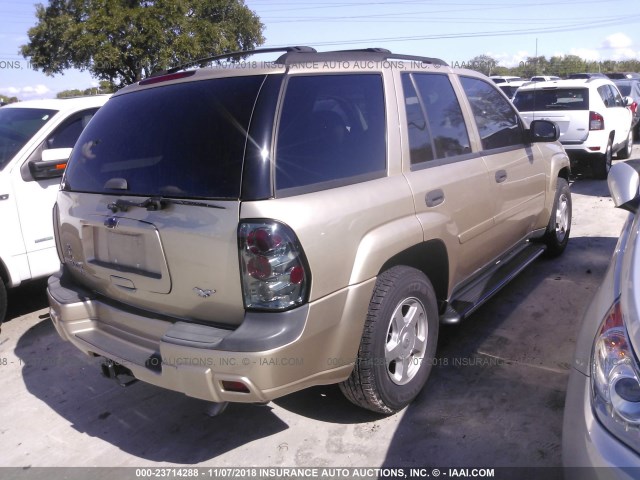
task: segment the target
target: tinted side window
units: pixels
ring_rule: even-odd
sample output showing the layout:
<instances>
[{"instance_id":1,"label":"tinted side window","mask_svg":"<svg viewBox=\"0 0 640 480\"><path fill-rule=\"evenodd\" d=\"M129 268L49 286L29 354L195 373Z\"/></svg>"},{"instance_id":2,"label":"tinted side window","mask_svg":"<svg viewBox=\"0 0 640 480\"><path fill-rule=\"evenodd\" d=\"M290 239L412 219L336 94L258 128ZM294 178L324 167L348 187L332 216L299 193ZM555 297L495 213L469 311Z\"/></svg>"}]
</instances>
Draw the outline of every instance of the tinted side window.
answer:
<instances>
[{"instance_id":1,"label":"tinted side window","mask_svg":"<svg viewBox=\"0 0 640 480\"><path fill-rule=\"evenodd\" d=\"M479 79L468 77L460 77L461 82L471 106L481 138L483 148L485 150L524 144L523 130L516 113L510 102L497 92L493 86Z\"/></svg>"},{"instance_id":2,"label":"tinted side window","mask_svg":"<svg viewBox=\"0 0 640 480\"><path fill-rule=\"evenodd\" d=\"M408 135L410 151L410 160L412 165L435 159L434 154L431 136L421 102L415 89L410 75L406 74L402 76Z\"/></svg>"},{"instance_id":3,"label":"tinted side window","mask_svg":"<svg viewBox=\"0 0 640 480\"><path fill-rule=\"evenodd\" d=\"M278 130L276 154L276 188L280 190L304 186L308 190L317 190L382 176L386 174L385 111L382 78L377 74L346 74L342 75L325 75L291 76L288 81Z\"/></svg>"},{"instance_id":4,"label":"tinted side window","mask_svg":"<svg viewBox=\"0 0 640 480\"><path fill-rule=\"evenodd\" d=\"M608 85L604 85L597 88L598 92L600 95L604 104L607 108L615 106L615 98L611 90Z\"/></svg>"},{"instance_id":5,"label":"tinted side window","mask_svg":"<svg viewBox=\"0 0 640 480\"><path fill-rule=\"evenodd\" d=\"M63 188L76 191L149 196L159 195L187 198L213 198L238 199L240 194L241 173L249 123L258 92L265 76L246 76L188 82L152 88L112 97L98 112L81 134L68 165Z\"/></svg>"},{"instance_id":6,"label":"tinted side window","mask_svg":"<svg viewBox=\"0 0 640 480\"><path fill-rule=\"evenodd\" d=\"M71 148L74 146L82 131L98 109L96 108L81 113L75 116L56 129L56 130L47 140L46 147L50 149L63 148Z\"/></svg>"},{"instance_id":7,"label":"tinted side window","mask_svg":"<svg viewBox=\"0 0 640 480\"><path fill-rule=\"evenodd\" d=\"M608 86L611 91L612 97L613 97L615 106L619 107L623 107L624 103L621 95L617 88L614 87L610 85Z\"/></svg>"},{"instance_id":8,"label":"tinted side window","mask_svg":"<svg viewBox=\"0 0 640 480\"><path fill-rule=\"evenodd\" d=\"M419 97L426 114L436 152L436 158L452 157L470 152L469 136L459 103L449 79L447 75L431 74L412 74Z\"/></svg>"}]
</instances>

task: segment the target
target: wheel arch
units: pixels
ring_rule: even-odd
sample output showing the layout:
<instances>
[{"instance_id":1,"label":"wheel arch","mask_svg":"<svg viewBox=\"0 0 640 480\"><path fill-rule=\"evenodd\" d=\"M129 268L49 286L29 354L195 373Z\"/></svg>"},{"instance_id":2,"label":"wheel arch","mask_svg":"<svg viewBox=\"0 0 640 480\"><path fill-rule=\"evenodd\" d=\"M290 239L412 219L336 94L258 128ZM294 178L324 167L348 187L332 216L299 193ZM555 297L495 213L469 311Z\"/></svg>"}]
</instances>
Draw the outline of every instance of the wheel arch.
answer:
<instances>
[{"instance_id":1,"label":"wheel arch","mask_svg":"<svg viewBox=\"0 0 640 480\"><path fill-rule=\"evenodd\" d=\"M448 297L449 271L449 258L446 246L442 240L438 239L432 239L412 246L396 254L385 262L381 268L379 274L396 266L403 265L415 268L423 272L427 277L433 286L440 309L442 309Z\"/></svg>"},{"instance_id":2,"label":"wheel arch","mask_svg":"<svg viewBox=\"0 0 640 480\"><path fill-rule=\"evenodd\" d=\"M0 280L6 285L4 286L9 286L10 282L10 279L9 272L6 265L4 261L0 258Z\"/></svg>"}]
</instances>

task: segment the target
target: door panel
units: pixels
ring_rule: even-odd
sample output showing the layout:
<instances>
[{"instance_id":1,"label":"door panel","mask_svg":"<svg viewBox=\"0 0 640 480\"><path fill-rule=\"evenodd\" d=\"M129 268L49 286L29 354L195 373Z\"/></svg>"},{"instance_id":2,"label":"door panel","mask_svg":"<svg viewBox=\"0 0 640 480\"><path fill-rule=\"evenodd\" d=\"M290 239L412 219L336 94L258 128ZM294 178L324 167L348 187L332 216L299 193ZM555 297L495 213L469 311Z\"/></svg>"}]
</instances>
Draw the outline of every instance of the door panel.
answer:
<instances>
[{"instance_id":1,"label":"door panel","mask_svg":"<svg viewBox=\"0 0 640 480\"><path fill-rule=\"evenodd\" d=\"M454 286L488 263L495 255L495 247L489 239L492 235L495 206L490 192L491 187L486 166L481 156L472 153L467 125L455 91L447 75L424 73L402 74L402 82L404 95L406 142L410 164L406 176L413 193L416 213L425 233L425 240L436 238L443 239L447 248L450 264L450 287Z\"/></svg>"},{"instance_id":2,"label":"door panel","mask_svg":"<svg viewBox=\"0 0 640 480\"><path fill-rule=\"evenodd\" d=\"M546 185L546 166L544 160L536 147L525 145L525 131L513 106L499 93L494 85L477 78L461 77L461 83L466 94L476 121L490 181L490 194L494 201L495 211L493 216L495 225L491 235L491 241L495 248L496 256L507 250L523 238L532 230L539 214L544 208Z\"/></svg>"}]
</instances>

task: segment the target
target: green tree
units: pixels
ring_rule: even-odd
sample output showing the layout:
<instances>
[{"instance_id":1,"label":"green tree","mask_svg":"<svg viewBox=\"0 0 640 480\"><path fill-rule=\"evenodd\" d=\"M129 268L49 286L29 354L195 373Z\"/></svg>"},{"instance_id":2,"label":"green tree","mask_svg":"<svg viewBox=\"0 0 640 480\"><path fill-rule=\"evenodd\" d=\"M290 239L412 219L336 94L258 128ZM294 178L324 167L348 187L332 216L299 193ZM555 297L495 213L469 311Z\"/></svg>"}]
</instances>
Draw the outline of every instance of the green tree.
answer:
<instances>
[{"instance_id":1,"label":"green tree","mask_svg":"<svg viewBox=\"0 0 640 480\"><path fill-rule=\"evenodd\" d=\"M524 79L528 79L534 76L539 75L548 75L547 70L548 72L549 63L545 56L539 56L535 57L528 57L523 61L520 64L517 68L518 74L520 76Z\"/></svg>"},{"instance_id":2,"label":"green tree","mask_svg":"<svg viewBox=\"0 0 640 480\"><path fill-rule=\"evenodd\" d=\"M474 57L467 62L466 66L467 68L480 72L488 76L494 75L498 64L498 61L490 56L485 54L483 54Z\"/></svg>"},{"instance_id":3,"label":"green tree","mask_svg":"<svg viewBox=\"0 0 640 480\"><path fill-rule=\"evenodd\" d=\"M73 97L82 96L83 94L82 90L76 89L69 89L71 90L66 90L59 92L56 94L56 98L69 98Z\"/></svg>"},{"instance_id":4,"label":"green tree","mask_svg":"<svg viewBox=\"0 0 640 480\"><path fill-rule=\"evenodd\" d=\"M87 88L83 90L77 89L72 89L61 91L56 94L56 98L67 98L81 96L97 95L102 94L107 94L115 92L115 89L112 84L108 81L100 81L98 86L94 87Z\"/></svg>"},{"instance_id":5,"label":"green tree","mask_svg":"<svg viewBox=\"0 0 640 480\"><path fill-rule=\"evenodd\" d=\"M14 103L19 101L17 97L9 97L2 95L0 95L0 104L7 104Z\"/></svg>"},{"instance_id":6,"label":"green tree","mask_svg":"<svg viewBox=\"0 0 640 480\"><path fill-rule=\"evenodd\" d=\"M50 0L48 7L38 4L36 8L37 24L28 31L29 43L21 47L21 54L30 61L34 69L50 75L58 74L69 68L88 70L94 77L107 82L113 87L119 87L139 81L155 71L217 54L254 48L264 42L263 25L256 14L245 5L243 0Z\"/></svg>"}]
</instances>

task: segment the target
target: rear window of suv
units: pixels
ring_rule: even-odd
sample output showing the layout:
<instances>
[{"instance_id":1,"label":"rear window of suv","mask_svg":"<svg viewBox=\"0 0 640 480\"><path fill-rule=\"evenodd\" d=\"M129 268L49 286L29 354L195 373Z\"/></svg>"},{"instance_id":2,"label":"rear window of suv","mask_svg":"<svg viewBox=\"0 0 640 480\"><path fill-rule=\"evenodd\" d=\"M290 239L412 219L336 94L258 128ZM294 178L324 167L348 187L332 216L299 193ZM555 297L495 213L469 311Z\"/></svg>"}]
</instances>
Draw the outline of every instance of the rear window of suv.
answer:
<instances>
[{"instance_id":1,"label":"rear window of suv","mask_svg":"<svg viewBox=\"0 0 640 480\"><path fill-rule=\"evenodd\" d=\"M589 90L586 88L554 88L552 89L520 90L516 92L513 103L520 112L538 111L577 110L589 110Z\"/></svg>"},{"instance_id":2,"label":"rear window of suv","mask_svg":"<svg viewBox=\"0 0 640 480\"><path fill-rule=\"evenodd\" d=\"M190 198L237 199L240 194L242 164L248 128L256 98L264 79L262 75L195 81L153 88L113 97L101 108L79 138L67 168L64 189L81 192Z\"/></svg>"}]
</instances>

